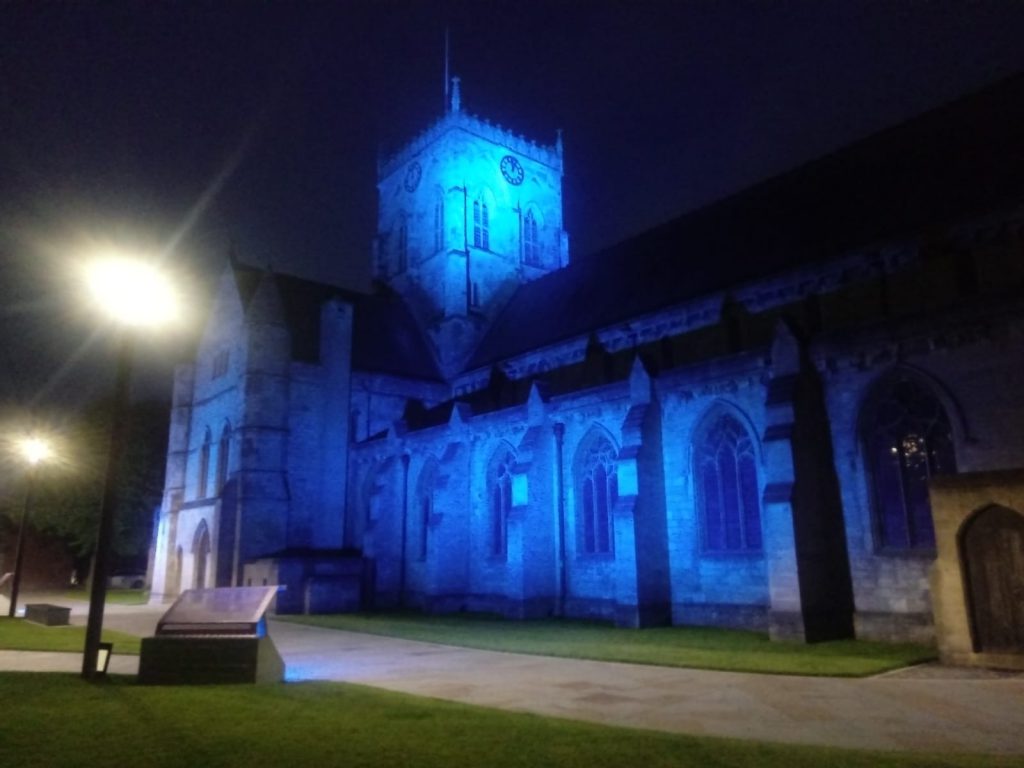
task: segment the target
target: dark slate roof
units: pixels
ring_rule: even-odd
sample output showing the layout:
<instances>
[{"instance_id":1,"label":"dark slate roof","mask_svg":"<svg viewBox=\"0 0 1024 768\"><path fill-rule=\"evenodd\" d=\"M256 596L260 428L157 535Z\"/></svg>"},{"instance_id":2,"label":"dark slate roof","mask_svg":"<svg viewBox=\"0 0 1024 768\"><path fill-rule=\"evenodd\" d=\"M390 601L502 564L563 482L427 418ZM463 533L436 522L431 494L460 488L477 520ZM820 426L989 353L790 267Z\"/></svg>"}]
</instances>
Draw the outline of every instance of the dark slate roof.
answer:
<instances>
[{"instance_id":1,"label":"dark slate roof","mask_svg":"<svg viewBox=\"0 0 1024 768\"><path fill-rule=\"evenodd\" d=\"M492 368L487 386L457 398L458 403L468 406L472 414L477 415L521 405L527 402L532 386L536 383L545 399L550 397L625 380L629 377L635 358L639 352L648 371L657 373L660 359L644 348L637 350L627 348L611 353L604 349L596 337L590 336L583 360L527 378L511 379L498 365ZM415 431L440 425L449 422L456 400L449 400L427 409L420 401L409 400L402 418L408 428Z\"/></svg>"},{"instance_id":2,"label":"dark slate roof","mask_svg":"<svg viewBox=\"0 0 1024 768\"><path fill-rule=\"evenodd\" d=\"M320 326L321 308L326 301L336 298L354 305L354 314L352 366L356 370L436 381L442 379L427 341L407 306L389 289L382 287L372 294L358 293L335 286L279 273L272 274L280 295L285 322L291 334L293 360L314 363L319 362ZM234 269L243 306L247 307L266 271L236 263Z\"/></svg>"},{"instance_id":3,"label":"dark slate roof","mask_svg":"<svg viewBox=\"0 0 1024 768\"><path fill-rule=\"evenodd\" d=\"M732 285L826 259L849 250L928 231L932 227L998 209L1024 198L1024 75L1018 75L706 207L687 214L518 288L481 342L467 369L475 369L684 301L720 291Z\"/></svg>"},{"instance_id":4,"label":"dark slate roof","mask_svg":"<svg viewBox=\"0 0 1024 768\"><path fill-rule=\"evenodd\" d=\"M363 296L356 305L354 328L353 370L389 374L422 380L443 381L428 341L405 302L396 294L385 287L380 287L374 294Z\"/></svg>"}]
</instances>

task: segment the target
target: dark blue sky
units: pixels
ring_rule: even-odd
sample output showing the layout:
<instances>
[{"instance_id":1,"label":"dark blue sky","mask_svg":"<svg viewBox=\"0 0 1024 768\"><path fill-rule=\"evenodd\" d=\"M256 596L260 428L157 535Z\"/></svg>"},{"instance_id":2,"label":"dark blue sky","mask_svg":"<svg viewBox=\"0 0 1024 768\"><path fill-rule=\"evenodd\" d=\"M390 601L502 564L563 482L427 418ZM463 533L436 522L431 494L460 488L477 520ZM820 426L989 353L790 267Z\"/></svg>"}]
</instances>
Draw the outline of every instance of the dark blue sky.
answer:
<instances>
[{"instance_id":1,"label":"dark blue sky","mask_svg":"<svg viewBox=\"0 0 1024 768\"><path fill-rule=\"evenodd\" d=\"M451 27L451 71L463 78L463 108L547 143L564 128L566 160L565 217L574 259L1023 68L1024 3L814 2L719 2L613 3L87 3L57 6L35 2L0 4L0 255L6 338L0 397L81 395L79 364L65 365L91 332L84 314L70 309L56 254L84 232L178 244L172 257L202 279L233 242L242 259L313 278L352 283L364 280L375 217L375 164L379 147L393 147L425 127L442 110L443 32Z\"/></svg>"}]
</instances>

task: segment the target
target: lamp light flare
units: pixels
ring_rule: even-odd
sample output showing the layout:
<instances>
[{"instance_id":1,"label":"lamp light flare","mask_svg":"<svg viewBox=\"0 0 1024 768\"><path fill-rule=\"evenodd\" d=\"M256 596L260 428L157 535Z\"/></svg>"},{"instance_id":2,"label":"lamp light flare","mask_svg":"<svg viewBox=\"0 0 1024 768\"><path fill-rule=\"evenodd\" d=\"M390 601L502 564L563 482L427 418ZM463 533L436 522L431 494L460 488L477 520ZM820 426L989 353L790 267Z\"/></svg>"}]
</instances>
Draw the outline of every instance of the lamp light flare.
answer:
<instances>
[{"instance_id":1,"label":"lamp light flare","mask_svg":"<svg viewBox=\"0 0 1024 768\"><path fill-rule=\"evenodd\" d=\"M159 326L173 321L178 316L178 303L170 280L156 268L142 261L118 257L103 259L92 263L88 268L87 281L91 294L101 310L118 321L133 326Z\"/></svg>"},{"instance_id":2,"label":"lamp light flare","mask_svg":"<svg viewBox=\"0 0 1024 768\"><path fill-rule=\"evenodd\" d=\"M20 440L18 446L19 451L25 460L31 465L35 465L50 458L53 453L52 449L48 443L40 437L30 436Z\"/></svg>"}]
</instances>

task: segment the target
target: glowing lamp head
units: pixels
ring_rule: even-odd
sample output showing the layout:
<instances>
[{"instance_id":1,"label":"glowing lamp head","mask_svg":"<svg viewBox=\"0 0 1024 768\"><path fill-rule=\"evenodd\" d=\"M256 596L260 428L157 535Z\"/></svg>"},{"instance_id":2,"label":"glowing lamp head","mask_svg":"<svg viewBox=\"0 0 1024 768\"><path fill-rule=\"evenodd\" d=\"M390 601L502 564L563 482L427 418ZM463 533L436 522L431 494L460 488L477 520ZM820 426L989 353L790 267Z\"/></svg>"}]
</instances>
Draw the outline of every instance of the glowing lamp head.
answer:
<instances>
[{"instance_id":1,"label":"glowing lamp head","mask_svg":"<svg viewBox=\"0 0 1024 768\"><path fill-rule=\"evenodd\" d=\"M178 303L170 280L153 266L140 261L121 257L111 257L95 261L88 267L87 280L90 293L100 309L119 322L132 326L155 326L164 325L176 319L178 312Z\"/></svg>"},{"instance_id":2,"label":"glowing lamp head","mask_svg":"<svg viewBox=\"0 0 1024 768\"><path fill-rule=\"evenodd\" d=\"M18 449L21 455L28 464L34 466L41 462L46 460L52 456L52 450L49 444L41 438L34 436L30 436L22 439L18 442Z\"/></svg>"}]
</instances>

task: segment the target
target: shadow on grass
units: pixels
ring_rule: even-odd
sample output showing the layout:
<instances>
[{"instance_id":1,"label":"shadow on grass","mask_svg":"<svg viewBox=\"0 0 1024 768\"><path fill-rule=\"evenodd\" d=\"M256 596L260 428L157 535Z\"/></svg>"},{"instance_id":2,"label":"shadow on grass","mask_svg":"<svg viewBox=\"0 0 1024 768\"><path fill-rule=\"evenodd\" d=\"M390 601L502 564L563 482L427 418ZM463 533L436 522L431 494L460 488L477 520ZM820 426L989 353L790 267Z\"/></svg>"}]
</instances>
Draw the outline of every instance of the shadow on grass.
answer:
<instances>
[{"instance_id":1,"label":"shadow on grass","mask_svg":"<svg viewBox=\"0 0 1024 768\"><path fill-rule=\"evenodd\" d=\"M0 617L0 649L13 650L70 652L80 652L84 649L85 626L44 626L18 618ZM101 633L103 641L114 643L115 654L138 655L140 651L141 638L114 630L105 630Z\"/></svg>"}]
</instances>

